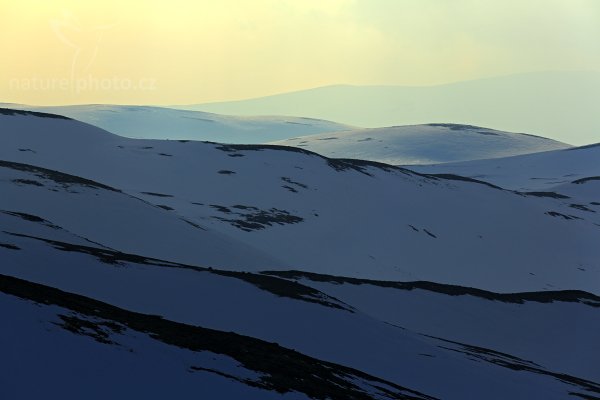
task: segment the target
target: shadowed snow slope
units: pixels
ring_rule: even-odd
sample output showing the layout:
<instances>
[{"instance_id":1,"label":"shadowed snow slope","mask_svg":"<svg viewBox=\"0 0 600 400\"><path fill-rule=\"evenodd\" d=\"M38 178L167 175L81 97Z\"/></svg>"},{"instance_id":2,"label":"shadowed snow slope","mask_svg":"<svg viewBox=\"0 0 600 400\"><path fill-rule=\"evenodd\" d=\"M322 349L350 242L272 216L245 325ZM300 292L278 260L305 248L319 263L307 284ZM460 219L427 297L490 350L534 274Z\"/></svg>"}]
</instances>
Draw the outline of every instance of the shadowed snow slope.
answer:
<instances>
[{"instance_id":1,"label":"shadowed snow slope","mask_svg":"<svg viewBox=\"0 0 600 400\"><path fill-rule=\"evenodd\" d=\"M427 124L423 125L401 126L325 133L288 139L275 142L273 144L301 147L329 157L362 159L397 165L445 163L445 162L462 161L510 156L566 148L571 146L550 139L524 134L504 132L469 125L449 124Z\"/></svg>"},{"instance_id":2,"label":"shadowed snow slope","mask_svg":"<svg viewBox=\"0 0 600 400\"><path fill-rule=\"evenodd\" d=\"M267 264L280 267L280 262L272 260L266 255L220 233L208 231L200 226L178 217L169 211L95 182L29 165L0 161L0 185L2 192L0 208L25 217L32 215L40 216L93 243L100 243L107 248L117 248L122 251L154 257L173 258L187 262L194 262L209 266L248 267L246 266L263 267Z\"/></svg>"},{"instance_id":3,"label":"shadowed snow slope","mask_svg":"<svg viewBox=\"0 0 600 400\"><path fill-rule=\"evenodd\" d=\"M471 336L467 331L486 332L487 324L456 314L455 326L439 330L455 340L435 338L395 326L406 324L430 334L431 329L418 324L416 315L429 314L433 322L437 317L434 304L441 302L439 293L426 291L417 294L413 316L386 315L391 309L382 303L379 311L349 297L358 309L302 284L276 277L201 268L111 251L96 244L86 243L57 225L36 216L1 213L0 222L9 232L0 232L1 275L0 292L45 304L36 306L0 295L0 306L7 321L2 343L15 342L3 355L3 363L10 363L9 375L17 382L32 374L32 369L52 363L56 367L42 376L50 391L59 390L52 378L69 372L83 379L73 384L77 386L96 381L98 368L103 379L122 376L121 368L132 369L122 387L126 389L137 386L137 380L162 373L164 362L170 372L162 379L182 381L184 393L199 384L207 392L221 390L217 376L238 377L234 381L261 389L305 392L316 398L426 398L404 387L440 398L461 399L470 396L490 399L527 398L538 392L548 399L561 399L569 392L584 393L600 391L600 386L580 378L594 374L597 359L593 351L577 366L578 377L572 376L570 363L552 363L552 356L561 357L565 348L580 352L593 348L595 341L572 342L573 336L558 330L553 336L553 347L538 343L536 350L546 349L549 354L536 356L530 361L497 351L519 350L518 344L531 339L527 334L512 333L516 346L509 340L488 340L495 348L473 347L456 339ZM569 304L554 292L557 302L544 307L533 301L511 307L493 306L494 316L511 323L515 314L531 318L529 324L539 329L560 318L563 304L575 315L587 318L582 326L593 331L598 323L594 297L583 293ZM489 300L469 296L461 307L472 312L488 306ZM42 284L143 314L139 315L38 285ZM377 396L379 386L396 393ZM323 362L285 350L290 348ZM235 382L226 390L243 390ZM335 387L352 391L336 394ZM38 284L20 282L6 275ZM117 363L116 369L100 367ZM24 388L8 386L10 392ZM42 239L46 235L60 240ZM442 285L447 290L461 289ZM280 343L282 347L261 341ZM373 301L380 300L376 292Z\"/></svg>"},{"instance_id":4,"label":"shadowed snow slope","mask_svg":"<svg viewBox=\"0 0 600 400\"><path fill-rule=\"evenodd\" d=\"M4 318L4 326L0 333L0 340L5 345L0 366L3 376L3 394L11 398L34 398L43 397L69 399L95 399L139 397L154 399L169 397L186 397L193 393L201 398L264 399L291 399L327 398L336 400L355 399L383 399L432 400L427 396L350 368L315 359L278 345L242 335L174 322L155 316L131 312L99 301L0 274L0 310ZM569 389L557 381L547 380L556 395ZM36 378L35 386L24 383L32 377Z\"/></svg>"},{"instance_id":5,"label":"shadowed snow slope","mask_svg":"<svg viewBox=\"0 0 600 400\"><path fill-rule=\"evenodd\" d=\"M195 111L186 111L159 107L111 105L85 105L40 107L10 104L6 107L24 109L62 115L100 127L114 133L125 137L155 139L182 139L216 141L230 143L261 143L298 136L349 129L349 126L328 121L308 118L271 116L249 117L240 117Z\"/></svg>"},{"instance_id":6,"label":"shadowed snow slope","mask_svg":"<svg viewBox=\"0 0 600 400\"><path fill-rule=\"evenodd\" d=\"M398 280L427 280L481 288L500 292L542 290L579 289L600 294L600 249L597 245L598 227L594 212L573 208L566 214L545 198L514 193L452 176L422 176L403 169L357 161L327 159L305 151L285 148L186 142L125 139L75 121L26 115L3 115L0 119L2 126L0 159L36 165L101 182L164 209L172 214L266 254L273 269L294 269L362 278ZM202 252L176 251L174 247L143 244L143 237L129 237L121 243L115 238L110 247L125 251L152 247L150 255L176 261L221 266L238 265L226 260L202 259ZM237 269L257 270L256 262ZM27 212L25 201L20 211Z\"/></svg>"},{"instance_id":7,"label":"shadowed snow slope","mask_svg":"<svg viewBox=\"0 0 600 400\"><path fill-rule=\"evenodd\" d=\"M300 149L286 147L127 139L78 121L46 114L0 109L0 314L4 317L0 331L2 392L11 398L57 398L186 397L191 393L209 398L366 400L371 399L532 399L594 398L600 396L597 332L600 327L600 250L596 244L600 223L593 203L576 204L564 195L517 193L456 175L422 175L402 168L365 161L331 159ZM565 184L561 191L591 202L597 178Z\"/></svg>"},{"instance_id":8,"label":"shadowed snow slope","mask_svg":"<svg viewBox=\"0 0 600 400\"><path fill-rule=\"evenodd\" d=\"M275 273L275 275L288 278L331 295L360 311L380 320L425 334L504 352L566 373L600 382L600 343L594 339L600 327L600 297L576 291L500 294L469 288L420 282L401 283L344 278L291 271Z\"/></svg>"}]
</instances>

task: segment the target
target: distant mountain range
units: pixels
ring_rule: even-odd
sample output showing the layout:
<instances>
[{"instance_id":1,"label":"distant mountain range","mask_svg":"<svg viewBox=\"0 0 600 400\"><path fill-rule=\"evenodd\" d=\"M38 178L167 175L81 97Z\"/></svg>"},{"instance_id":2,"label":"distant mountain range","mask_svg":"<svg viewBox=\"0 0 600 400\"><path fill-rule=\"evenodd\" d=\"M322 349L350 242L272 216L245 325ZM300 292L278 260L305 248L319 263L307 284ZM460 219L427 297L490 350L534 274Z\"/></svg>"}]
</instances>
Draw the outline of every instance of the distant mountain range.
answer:
<instances>
[{"instance_id":1,"label":"distant mountain range","mask_svg":"<svg viewBox=\"0 0 600 400\"><path fill-rule=\"evenodd\" d=\"M416 87L396 86L350 86L346 85L330 86L246 100L178 106L182 108L235 115L292 115L326 119L362 127L376 127L433 123L454 123L484 126L505 131L531 133L574 144L583 145L600 141L600 120L597 115L600 102L600 72L545 72L522 74L461 82L435 86Z\"/></svg>"}]
</instances>

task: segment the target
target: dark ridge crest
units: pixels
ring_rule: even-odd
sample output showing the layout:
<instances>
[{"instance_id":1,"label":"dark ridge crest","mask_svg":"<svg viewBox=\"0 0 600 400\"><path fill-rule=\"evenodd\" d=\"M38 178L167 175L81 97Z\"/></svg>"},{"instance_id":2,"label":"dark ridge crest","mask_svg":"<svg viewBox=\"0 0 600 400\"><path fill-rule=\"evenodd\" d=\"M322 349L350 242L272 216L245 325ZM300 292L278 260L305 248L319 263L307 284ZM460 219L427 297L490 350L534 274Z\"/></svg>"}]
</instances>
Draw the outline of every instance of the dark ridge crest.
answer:
<instances>
[{"instance_id":1,"label":"dark ridge crest","mask_svg":"<svg viewBox=\"0 0 600 400\"><path fill-rule=\"evenodd\" d=\"M21 171L33 173L39 177L51 180L57 183L68 185L74 184L99 189L103 189L118 192L120 191L118 190L106 185L87 179L44 168L22 163L11 162L0 160L0 167Z\"/></svg>"},{"instance_id":2,"label":"dark ridge crest","mask_svg":"<svg viewBox=\"0 0 600 400\"><path fill-rule=\"evenodd\" d=\"M5 108L0 108L0 115L5 115L12 116L19 115L28 116L32 116L42 118L58 119L67 120L72 120L74 119L60 115L48 113L39 112L22 110L9 109Z\"/></svg>"}]
</instances>

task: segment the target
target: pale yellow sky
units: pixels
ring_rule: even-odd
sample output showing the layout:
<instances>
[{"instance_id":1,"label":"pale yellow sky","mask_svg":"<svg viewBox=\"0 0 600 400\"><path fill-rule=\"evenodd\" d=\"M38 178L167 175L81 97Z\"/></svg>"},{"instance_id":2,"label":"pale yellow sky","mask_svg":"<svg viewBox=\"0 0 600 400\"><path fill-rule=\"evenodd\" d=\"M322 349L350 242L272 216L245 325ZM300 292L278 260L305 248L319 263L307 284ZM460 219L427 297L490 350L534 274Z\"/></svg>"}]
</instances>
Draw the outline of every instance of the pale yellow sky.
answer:
<instances>
[{"instance_id":1,"label":"pale yellow sky","mask_svg":"<svg viewBox=\"0 0 600 400\"><path fill-rule=\"evenodd\" d=\"M0 101L36 104L110 103L151 104L180 104L246 98L333 84L428 85L523 72L557 70L600 70L600 1L594 0L176 0L115 1L111 0L0 0L0 51Z\"/></svg>"}]
</instances>

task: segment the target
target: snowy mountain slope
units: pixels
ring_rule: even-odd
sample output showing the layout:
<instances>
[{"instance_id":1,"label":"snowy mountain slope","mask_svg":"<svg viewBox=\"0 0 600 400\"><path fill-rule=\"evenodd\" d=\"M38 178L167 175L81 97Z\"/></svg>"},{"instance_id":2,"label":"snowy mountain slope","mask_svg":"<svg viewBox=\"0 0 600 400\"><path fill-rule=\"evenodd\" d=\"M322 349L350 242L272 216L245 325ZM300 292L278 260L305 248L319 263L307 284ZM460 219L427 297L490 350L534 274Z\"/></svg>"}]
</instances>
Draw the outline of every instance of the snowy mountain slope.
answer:
<instances>
[{"instance_id":1,"label":"snowy mountain slope","mask_svg":"<svg viewBox=\"0 0 600 400\"><path fill-rule=\"evenodd\" d=\"M537 136L499 131L467 125L451 124L428 124L424 125L400 126L324 133L272 142L274 144L301 147L328 157L362 159L397 165L430 164L502 157L567 148L566 144Z\"/></svg>"},{"instance_id":2,"label":"snowy mountain slope","mask_svg":"<svg viewBox=\"0 0 600 400\"><path fill-rule=\"evenodd\" d=\"M579 179L596 176L600 176L600 144L567 149L488 160L482 160L452 163L441 165L413 166L415 170L426 173L451 173L483 180L510 189L525 191L541 191L552 190L553 187Z\"/></svg>"},{"instance_id":3,"label":"snowy mountain slope","mask_svg":"<svg viewBox=\"0 0 600 400\"><path fill-rule=\"evenodd\" d=\"M600 185L597 184L597 178L592 177L590 178L583 178L572 183L560 185L551 188L549 192L526 192L526 196L536 196L541 198L547 204L547 208L552 209L560 217L567 220L580 219L585 219L599 226L600 226L600 193Z\"/></svg>"},{"instance_id":4,"label":"snowy mountain slope","mask_svg":"<svg viewBox=\"0 0 600 400\"><path fill-rule=\"evenodd\" d=\"M428 173L452 173L479 179L509 188L519 190L528 195L538 197L541 203L545 203L550 214L566 220L585 219L600 226L600 182L597 177L600 176L600 145L589 145L575 148L504 158L438 165L414 166L416 170Z\"/></svg>"},{"instance_id":5,"label":"snowy mountain slope","mask_svg":"<svg viewBox=\"0 0 600 400\"><path fill-rule=\"evenodd\" d=\"M0 161L0 186L2 190L0 201L0 210L7 210L15 215L40 215L91 243L100 243L107 248L117 248L122 251L137 253L189 262L201 262L208 266L215 265L236 267L252 265L262 268L265 264L282 265L266 255L220 233L207 231L198 225L190 223L168 211L137 199L104 185L80 178L25 164Z\"/></svg>"},{"instance_id":6,"label":"snowy mountain slope","mask_svg":"<svg viewBox=\"0 0 600 400\"><path fill-rule=\"evenodd\" d=\"M358 310L378 319L410 330L451 340L492 349L528 360L550 369L600 382L600 345L595 338L600 328L600 297L576 291L499 294L468 288L425 282L382 282L289 271L285 272L273 272L274 276L285 277L333 296Z\"/></svg>"},{"instance_id":7,"label":"snowy mountain slope","mask_svg":"<svg viewBox=\"0 0 600 400\"><path fill-rule=\"evenodd\" d=\"M580 145L590 143L600 130L600 122L596 116L600 102L600 72L555 71L511 75L433 86L414 87L398 86L362 86L336 85L240 101L191 105L183 108L220 113L242 115L294 115L327 119L364 127L375 127L399 125L421 124L433 122L454 122L479 126L486 126L505 131L532 133Z\"/></svg>"},{"instance_id":8,"label":"snowy mountain slope","mask_svg":"<svg viewBox=\"0 0 600 400\"><path fill-rule=\"evenodd\" d=\"M39 107L23 105L5 105L8 107L62 115L88 123L125 137L155 139L182 139L215 141L227 143L262 143L297 136L350 129L350 126L329 121L308 118L271 116L249 117L241 117L215 114L197 111L188 111L159 107L111 105L84 105Z\"/></svg>"},{"instance_id":9,"label":"snowy mountain slope","mask_svg":"<svg viewBox=\"0 0 600 400\"><path fill-rule=\"evenodd\" d=\"M432 398L352 369L314 359L271 343L235 334L172 322L155 316L134 313L84 297L63 292L56 289L0 275L0 309L4 317L4 327L0 332L0 342L12 344L4 349L0 370L3 377L3 394L11 398L56 397L67 399L95 399L135 397L156 398L194 394L201 397L259 399L304 399L313 398L350 399L428 399ZM28 384L33 375L36 379L36 385Z\"/></svg>"},{"instance_id":10,"label":"snowy mountain slope","mask_svg":"<svg viewBox=\"0 0 600 400\"><path fill-rule=\"evenodd\" d=\"M600 294L600 250L597 245L598 226L581 212L581 219L563 219L542 197L521 195L453 177L422 176L399 168L364 162L327 159L300 149L187 142L137 140L121 138L73 121L18 115L1 117L0 159L33 164L102 182L153 204L173 208L172 212L212 231L217 231L260 251L281 262L281 267L271 269L297 269L334 275L400 281L425 280L480 288L500 292L577 289ZM242 270L266 270L245 265Z\"/></svg>"},{"instance_id":11,"label":"snowy mountain slope","mask_svg":"<svg viewBox=\"0 0 600 400\"><path fill-rule=\"evenodd\" d=\"M577 208L581 219L566 219L550 213L560 199L515 193L461 177L421 175L399 168L361 161L328 159L303 150L277 147L125 139L77 121L40 114L5 112L0 118L0 161L0 213L0 306L9 323L0 332L2 343L16 343L1 360L2 376L12 376L4 391L33 393L37 386L25 389L19 384L58 363L40 379L54 390L64 385L64 375L77 377L76 390L87 390L113 378L129 391L151 378L144 388L150 397L162 394L155 381L188 391L201 384L200 394L264 399L293 389L288 398L420 398L464 399L591 398L599 394L593 333L598 325L598 297L584 292L556 292L559 287L597 291L596 221ZM452 281L506 292L521 287L545 292L505 295L445 284L360 281L360 288L371 287L370 299L355 290L354 279L329 277L335 284L284 271L292 268L357 277L433 276L439 282ZM554 328L551 343L535 336L558 321L577 323L583 333ZM281 277L237 271L259 271L274 268ZM502 338L496 320L510 324ZM567 358L588 352L578 363ZM109 384L99 394L112 395ZM14 296L44 304L35 306Z\"/></svg>"},{"instance_id":12,"label":"snowy mountain slope","mask_svg":"<svg viewBox=\"0 0 600 400\"><path fill-rule=\"evenodd\" d=\"M154 368L156 352L162 353L168 366L179 360L169 377L193 366L245 377L249 373L233 367L231 362L206 355L175 354L176 361L170 354L174 350L154 350L156 343L140 342L140 332L150 333L156 340L156 323L163 325L158 332L158 340L184 348L190 344L189 327L169 327L173 321L221 331L213 341L214 332L206 332L200 328L194 328L202 339L198 345L207 350L234 358L248 369L255 370L246 353L235 352L239 337L221 332L233 332L262 339L338 365L334 367L337 376L353 367L377 378L354 372L361 379L382 384L404 394L421 397L399 386L411 388L438 398L459 399L469 396L492 399L527 398L537 393L549 399L562 399L570 392L591 394L600 390L597 384L486 349L420 335L385 323L322 293L299 284L273 277L204 269L115 252L90 245L79 245L45 239L30 235L48 233L47 222L5 213L1 224L7 231L0 232L0 256L2 260L0 287L14 291L14 278L9 285L2 285L13 276L94 298L128 310L165 317L132 316L114 317L124 312L93 302L77 299L72 310L85 315L67 314L67 318L53 318L53 322L72 332L89 336L120 351L125 366L131 366L130 349ZM57 304L55 291L34 286L25 292L38 297L30 299L69 308L60 294ZM285 373L290 379L290 358L282 348L270 346L271 355L285 359ZM12 374L28 366L27 359L11 357L9 352ZM270 358L261 353L259 367L269 367ZM45 333L36 343L45 344L55 334ZM224 342L235 348L223 350L219 336L228 335ZM68 350L64 356L74 357L67 345L58 348ZM330 377L320 372L316 375L331 382ZM328 390L329 386L316 383L321 390ZM85 376L84 382L93 383L93 377ZM31 315L31 310L20 310L24 316ZM554 316L551 312L540 319L550 319ZM259 372L278 373L271 368ZM585 322L593 327L594 319ZM53 359L49 355L42 365ZM85 347L79 351L95 351ZM127 325L129 330L116 327ZM82 302L87 312L81 310Z\"/></svg>"}]
</instances>

